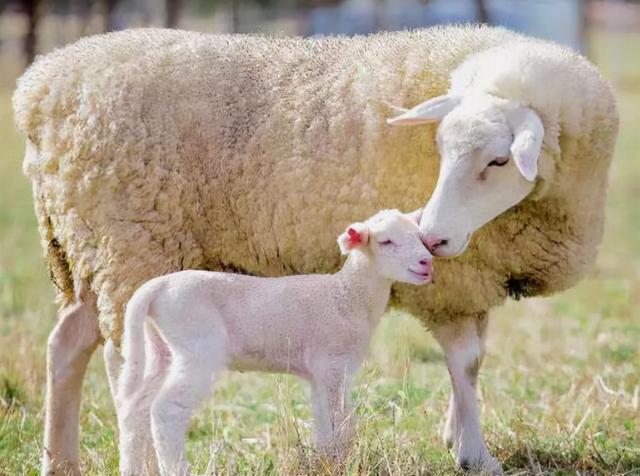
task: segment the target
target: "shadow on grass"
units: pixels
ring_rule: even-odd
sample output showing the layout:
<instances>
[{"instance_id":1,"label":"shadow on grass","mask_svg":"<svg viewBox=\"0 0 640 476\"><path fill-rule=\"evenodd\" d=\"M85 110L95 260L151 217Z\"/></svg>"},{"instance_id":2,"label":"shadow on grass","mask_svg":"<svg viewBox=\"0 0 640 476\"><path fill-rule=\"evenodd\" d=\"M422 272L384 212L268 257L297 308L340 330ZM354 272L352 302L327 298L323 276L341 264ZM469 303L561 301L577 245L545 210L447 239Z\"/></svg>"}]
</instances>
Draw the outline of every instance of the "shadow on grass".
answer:
<instances>
[{"instance_id":1,"label":"shadow on grass","mask_svg":"<svg viewBox=\"0 0 640 476\"><path fill-rule=\"evenodd\" d=\"M569 442L558 442L554 444L532 445L522 442L516 442L515 447L501 448L496 452L498 457L503 463L503 468L507 474L536 474L573 475L577 474L588 475L640 475L640 450L621 447L605 447L599 448L600 443L592 441L573 445Z\"/></svg>"},{"instance_id":2,"label":"shadow on grass","mask_svg":"<svg viewBox=\"0 0 640 476\"><path fill-rule=\"evenodd\" d=\"M432 363L440 363L444 364L445 361L443 353L439 349L430 347L424 347L420 348L415 346L411 346L409 350L410 357L413 362Z\"/></svg>"}]
</instances>

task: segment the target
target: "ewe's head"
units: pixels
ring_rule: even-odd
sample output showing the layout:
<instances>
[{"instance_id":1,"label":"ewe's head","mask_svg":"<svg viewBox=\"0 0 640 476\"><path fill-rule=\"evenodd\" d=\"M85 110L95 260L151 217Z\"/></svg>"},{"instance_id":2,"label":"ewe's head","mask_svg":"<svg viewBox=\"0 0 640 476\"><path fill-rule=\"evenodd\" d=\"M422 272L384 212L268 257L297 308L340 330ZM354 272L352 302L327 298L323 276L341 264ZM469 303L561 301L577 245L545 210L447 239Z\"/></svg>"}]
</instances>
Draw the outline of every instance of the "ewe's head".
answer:
<instances>
[{"instance_id":1,"label":"ewe's head","mask_svg":"<svg viewBox=\"0 0 640 476\"><path fill-rule=\"evenodd\" d=\"M456 256L465 251L472 233L485 224L522 200L533 190L538 171L538 163L544 132L540 118L534 111L517 103L486 94L471 94L463 96L443 96L431 99L388 121L391 125L414 125L441 121L436 134L441 158L440 172L436 187L424 210L420 224L421 237L435 256Z\"/></svg>"},{"instance_id":2,"label":"ewe's head","mask_svg":"<svg viewBox=\"0 0 640 476\"><path fill-rule=\"evenodd\" d=\"M404 214L396 210L383 210L362 223L354 223L348 227L346 231L338 237L338 243L343 254L348 254L354 250L358 250L365 253L372 258L380 275L391 280L415 284L425 284L431 280L431 255L425 247L420 237L418 226L420 211L410 214Z\"/></svg>"}]
</instances>

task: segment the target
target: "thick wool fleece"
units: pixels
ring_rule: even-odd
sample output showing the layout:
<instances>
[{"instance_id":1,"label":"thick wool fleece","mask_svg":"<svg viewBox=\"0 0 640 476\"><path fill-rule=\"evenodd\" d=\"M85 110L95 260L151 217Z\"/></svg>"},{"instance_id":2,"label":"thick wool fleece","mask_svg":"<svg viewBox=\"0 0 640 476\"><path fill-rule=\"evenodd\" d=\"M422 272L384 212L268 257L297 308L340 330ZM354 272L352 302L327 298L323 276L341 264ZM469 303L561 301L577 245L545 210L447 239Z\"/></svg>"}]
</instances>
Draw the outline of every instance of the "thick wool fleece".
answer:
<instances>
[{"instance_id":1,"label":"thick wool fleece","mask_svg":"<svg viewBox=\"0 0 640 476\"><path fill-rule=\"evenodd\" d=\"M14 100L16 122L29 140L24 169L32 180L41 234L59 283L66 289L80 279L89 279L97 297L103 332L119 341L125 304L136 287L153 276L184 269L234 270L266 276L335 271L341 262L334 238L345 225L383 208L414 209L426 203L437 181L438 159L433 126L390 128L384 120L394 114L384 103L410 106L447 91L452 71L469 58L454 78L453 88L485 91L532 106L542 118L548 132L541 160L543 182L532 196L478 231L464 256L435 263L435 284L421 288L397 285L393 301L430 325L460 316L482 313L511 296L546 294L566 288L582 276L593 261L602 232L607 173L616 136L618 117L610 88L587 60L567 49L495 28L466 26L380 34L365 37L316 39L218 36L171 30L136 30L91 37L38 59L19 81Z\"/></svg>"}]
</instances>

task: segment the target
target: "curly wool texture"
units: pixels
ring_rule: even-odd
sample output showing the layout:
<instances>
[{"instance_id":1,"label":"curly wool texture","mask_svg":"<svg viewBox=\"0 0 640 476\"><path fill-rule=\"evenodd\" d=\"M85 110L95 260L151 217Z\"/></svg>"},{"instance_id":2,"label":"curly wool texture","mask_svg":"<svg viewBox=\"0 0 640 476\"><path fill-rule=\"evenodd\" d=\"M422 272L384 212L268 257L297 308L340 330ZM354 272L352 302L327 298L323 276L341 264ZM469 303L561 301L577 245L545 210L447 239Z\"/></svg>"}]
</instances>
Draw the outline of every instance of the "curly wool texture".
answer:
<instances>
[{"instance_id":1,"label":"curly wool texture","mask_svg":"<svg viewBox=\"0 0 640 476\"><path fill-rule=\"evenodd\" d=\"M432 326L456 317L483 313L511 296L546 294L566 288L580 279L593 261L602 235L607 174L617 132L618 115L610 88L588 61L567 49L497 28L466 26L380 34L365 37L314 39L208 35L174 30L133 30L87 38L37 60L20 80L13 100L17 125L30 139L23 169L32 180L43 245L55 237L75 282L87 278L97 294L103 335L119 341L125 304L138 285L155 276L184 269L234 270L264 276L335 271L341 262L335 239L344 226L384 208L411 210L426 204L437 179L438 155L434 139L435 127L391 128L384 121L392 114L385 102L410 106L447 91L452 71L470 57L453 79L453 88L488 92L528 104L541 115L547 134L540 164L545 183L532 196L478 231L464 256L434 263L436 283L427 287L395 286L392 301Z\"/></svg>"}]
</instances>

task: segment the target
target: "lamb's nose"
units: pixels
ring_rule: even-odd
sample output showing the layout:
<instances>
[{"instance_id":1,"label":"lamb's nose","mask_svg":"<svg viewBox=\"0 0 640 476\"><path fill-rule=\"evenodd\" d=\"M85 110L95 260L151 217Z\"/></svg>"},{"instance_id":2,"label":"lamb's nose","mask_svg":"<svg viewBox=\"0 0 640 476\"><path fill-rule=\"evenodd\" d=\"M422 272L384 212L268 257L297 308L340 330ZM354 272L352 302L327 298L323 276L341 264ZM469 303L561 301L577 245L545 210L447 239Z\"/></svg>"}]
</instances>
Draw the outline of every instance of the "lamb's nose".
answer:
<instances>
[{"instance_id":1,"label":"lamb's nose","mask_svg":"<svg viewBox=\"0 0 640 476\"><path fill-rule=\"evenodd\" d=\"M432 264L431 259L428 258L430 257L426 257L418 261L421 268L421 273L427 273L427 274L431 273L432 269Z\"/></svg>"}]
</instances>

